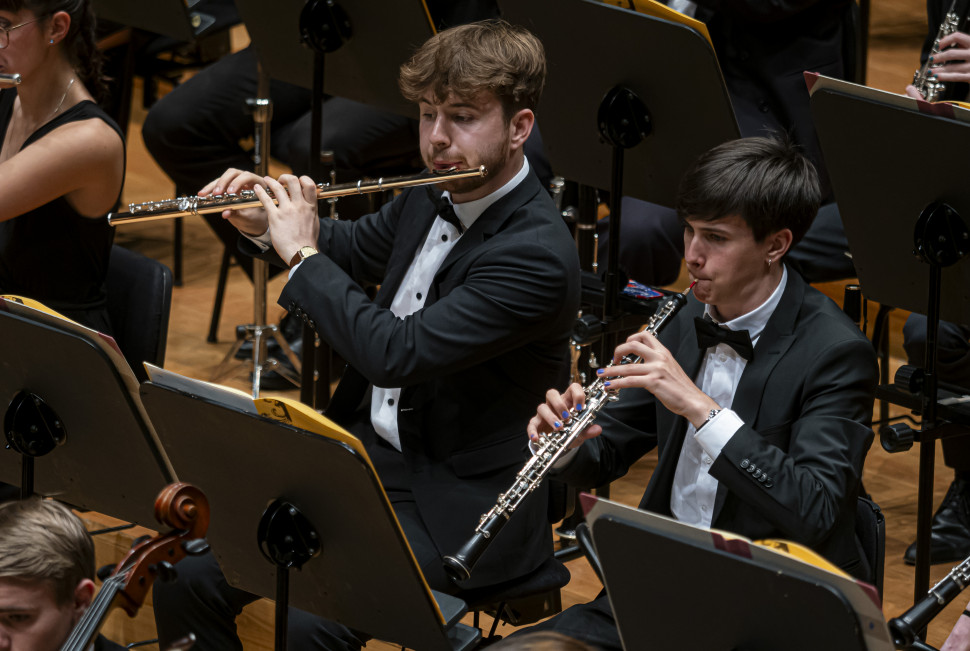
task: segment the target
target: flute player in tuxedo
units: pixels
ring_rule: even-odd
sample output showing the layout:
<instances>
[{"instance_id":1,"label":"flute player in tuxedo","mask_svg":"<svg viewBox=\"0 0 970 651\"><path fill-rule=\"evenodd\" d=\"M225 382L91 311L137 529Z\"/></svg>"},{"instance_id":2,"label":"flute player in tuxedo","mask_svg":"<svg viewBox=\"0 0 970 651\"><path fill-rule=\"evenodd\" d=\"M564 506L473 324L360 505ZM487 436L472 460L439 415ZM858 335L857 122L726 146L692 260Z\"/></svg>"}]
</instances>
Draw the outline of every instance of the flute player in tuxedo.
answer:
<instances>
[{"instance_id":1,"label":"flute player in tuxedo","mask_svg":"<svg viewBox=\"0 0 970 651\"><path fill-rule=\"evenodd\" d=\"M400 88L418 107L421 152L430 170L488 168L486 178L448 181L432 192L423 187L408 189L376 213L351 222L318 219L315 182L287 174L277 181L232 169L202 190L219 194L255 186L265 208L224 215L258 242L244 242L292 268L279 303L312 325L349 364L326 414L362 439L430 587L452 593L457 590L443 570L441 554L458 547L497 494L510 482L529 454L520 430L547 388L564 375L568 338L579 306L579 259L565 224L523 153L547 70L542 45L530 32L501 21L485 21L448 29L429 39L401 69ZM163 644L194 630L199 639L195 649L241 649L232 620L256 596L228 587L212 555L180 562L178 583L155 587L155 618ZM552 554L545 499L537 494L482 562L471 588L498 583L531 573ZM357 649L365 635L291 609L289 641L297 649ZM372 301L363 287L380 284L380 290ZM263 185L274 191L280 206L269 201Z\"/></svg>"}]
</instances>

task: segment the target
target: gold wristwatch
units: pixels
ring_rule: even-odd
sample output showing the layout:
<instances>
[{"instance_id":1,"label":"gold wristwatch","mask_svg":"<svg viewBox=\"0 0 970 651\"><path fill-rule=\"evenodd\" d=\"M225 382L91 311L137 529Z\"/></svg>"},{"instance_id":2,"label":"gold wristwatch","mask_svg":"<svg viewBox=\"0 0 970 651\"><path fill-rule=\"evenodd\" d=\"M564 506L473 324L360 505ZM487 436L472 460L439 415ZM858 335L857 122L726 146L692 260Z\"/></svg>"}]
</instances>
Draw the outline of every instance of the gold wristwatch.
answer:
<instances>
[{"instance_id":1,"label":"gold wristwatch","mask_svg":"<svg viewBox=\"0 0 970 651\"><path fill-rule=\"evenodd\" d=\"M309 257L318 253L317 249L311 246L305 246L300 248L290 261L289 267L291 268Z\"/></svg>"}]
</instances>

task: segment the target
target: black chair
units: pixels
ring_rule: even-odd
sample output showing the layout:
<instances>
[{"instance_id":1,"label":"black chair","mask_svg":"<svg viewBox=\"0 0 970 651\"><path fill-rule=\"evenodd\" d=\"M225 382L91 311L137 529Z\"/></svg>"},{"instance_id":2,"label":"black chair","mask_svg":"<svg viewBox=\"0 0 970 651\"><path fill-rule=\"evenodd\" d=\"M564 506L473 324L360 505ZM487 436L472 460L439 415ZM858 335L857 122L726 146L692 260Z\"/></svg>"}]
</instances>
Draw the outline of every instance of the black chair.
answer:
<instances>
[{"instance_id":1,"label":"black chair","mask_svg":"<svg viewBox=\"0 0 970 651\"><path fill-rule=\"evenodd\" d=\"M162 263L115 244L112 249L106 283L107 297L107 308L114 332L114 338L139 381L148 380L142 362L147 361L160 367L164 362L172 293L172 271Z\"/></svg>"},{"instance_id":2,"label":"black chair","mask_svg":"<svg viewBox=\"0 0 970 651\"><path fill-rule=\"evenodd\" d=\"M869 566L870 572L866 580L876 588L880 599L882 599L883 589L885 546L885 518L879 506L869 498L860 495L857 506L856 535Z\"/></svg>"},{"instance_id":3,"label":"black chair","mask_svg":"<svg viewBox=\"0 0 970 651\"><path fill-rule=\"evenodd\" d=\"M544 563L531 573L523 577L492 586L463 591L457 595L466 602L469 611L473 612L473 625L479 628L479 616L483 612L493 617L493 623L486 639L493 639L500 621L515 626L519 626L536 622L562 611L561 588L569 582L570 574L564 564L552 555Z\"/></svg>"}]
</instances>

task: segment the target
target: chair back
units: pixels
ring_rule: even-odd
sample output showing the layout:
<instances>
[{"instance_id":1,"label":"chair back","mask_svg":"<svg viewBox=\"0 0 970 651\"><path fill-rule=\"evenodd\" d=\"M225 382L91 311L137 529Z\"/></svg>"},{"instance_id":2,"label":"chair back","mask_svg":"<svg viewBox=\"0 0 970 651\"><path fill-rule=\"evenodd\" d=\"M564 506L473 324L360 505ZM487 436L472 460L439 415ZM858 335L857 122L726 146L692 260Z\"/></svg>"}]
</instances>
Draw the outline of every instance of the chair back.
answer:
<instances>
[{"instance_id":1,"label":"chair back","mask_svg":"<svg viewBox=\"0 0 970 651\"><path fill-rule=\"evenodd\" d=\"M142 362L147 361L160 367L164 362L172 293L172 271L162 263L114 244L112 249L106 282L107 298L107 307L114 332L114 338L139 381L148 380Z\"/></svg>"},{"instance_id":2,"label":"chair back","mask_svg":"<svg viewBox=\"0 0 970 651\"><path fill-rule=\"evenodd\" d=\"M882 600L885 547L885 518L880 508L875 502L868 498L860 496L857 505L856 536L860 544L870 569L869 576L865 578L877 589L878 595Z\"/></svg>"}]
</instances>

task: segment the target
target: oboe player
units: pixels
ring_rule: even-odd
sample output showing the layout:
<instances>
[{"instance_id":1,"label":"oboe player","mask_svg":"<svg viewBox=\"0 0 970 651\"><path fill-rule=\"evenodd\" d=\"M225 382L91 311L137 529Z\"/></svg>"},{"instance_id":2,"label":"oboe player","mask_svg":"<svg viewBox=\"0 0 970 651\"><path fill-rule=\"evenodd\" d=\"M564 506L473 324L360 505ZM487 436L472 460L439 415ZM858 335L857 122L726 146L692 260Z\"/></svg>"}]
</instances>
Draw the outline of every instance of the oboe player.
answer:
<instances>
[{"instance_id":1,"label":"oboe player","mask_svg":"<svg viewBox=\"0 0 970 651\"><path fill-rule=\"evenodd\" d=\"M528 456L521 430L546 388L563 376L568 337L577 312L580 290L578 257L564 222L523 154L546 73L543 47L531 33L501 21L486 21L445 30L428 41L401 70L401 91L419 107L420 147L426 166L434 169L487 167L486 178L444 183L444 189L409 188L378 212L351 222L318 219L315 188L311 179L284 175L279 182L232 169L204 190L219 193L265 183L280 200L276 208L260 186L265 211L226 214L243 232L261 236L292 269L279 303L314 327L350 365L326 413L363 440L428 583L436 590L455 591L442 566L441 553L456 548ZM178 583L155 587L156 622L163 643L195 630L199 639L194 649L240 649L231 620L255 596L228 587L211 555L180 563ZM529 502L480 566L473 587L513 580L536 569L553 550L544 497ZM363 638L337 625L297 613L289 616L291 649L358 649ZM362 287L375 283L382 287L373 301ZM495 407L483 415L485 394Z\"/></svg>"},{"instance_id":2,"label":"oboe player","mask_svg":"<svg viewBox=\"0 0 970 651\"><path fill-rule=\"evenodd\" d=\"M618 401L605 408L559 476L580 486L597 486L622 476L635 461L656 445L660 458L639 507L692 524L736 532L750 538L784 538L808 545L852 574L865 577L866 569L854 536L857 496L864 458L874 435L869 427L877 370L872 346L835 304L785 268L784 256L807 229L817 209L819 194L816 170L789 144L774 139L752 138L728 142L702 155L681 181L677 210L684 227L685 257L690 276L697 281L689 301L660 336L635 334L615 350L615 360L632 353L643 357L642 363L613 367L611 386L620 390ZM538 625L590 642L603 650L621 648L606 595ZM573 384L563 395L552 389L527 428L530 436L562 426L565 412L584 401L582 387Z\"/></svg>"}]
</instances>

